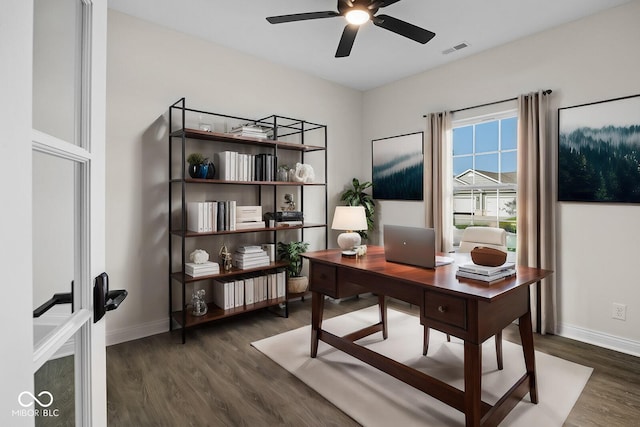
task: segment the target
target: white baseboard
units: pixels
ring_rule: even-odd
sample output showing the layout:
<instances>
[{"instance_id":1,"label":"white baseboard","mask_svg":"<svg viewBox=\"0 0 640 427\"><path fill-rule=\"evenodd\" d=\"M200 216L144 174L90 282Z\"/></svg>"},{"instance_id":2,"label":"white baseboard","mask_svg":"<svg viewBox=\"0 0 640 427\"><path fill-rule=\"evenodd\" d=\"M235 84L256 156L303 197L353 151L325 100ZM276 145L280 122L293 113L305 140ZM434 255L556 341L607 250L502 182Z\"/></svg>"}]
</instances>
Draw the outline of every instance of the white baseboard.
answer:
<instances>
[{"instance_id":1,"label":"white baseboard","mask_svg":"<svg viewBox=\"0 0 640 427\"><path fill-rule=\"evenodd\" d=\"M153 335L166 332L169 330L169 319L162 319L154 321L110 331L108 330L105 338L107 346L113 345L125 342L143 338Z\"/></svg>"},{"instance_id":2,"label":"white baseboard","mask_svg":"<svg viewBox=\"0 0 640 427\"><path fill-rule=\"evenodd\" d=\"M640 356L640 342L596 331L586 329L565 323L560 323L558 330L558 335L568 338L609 349L635 356Z\"/></svg>"}]
</instances>

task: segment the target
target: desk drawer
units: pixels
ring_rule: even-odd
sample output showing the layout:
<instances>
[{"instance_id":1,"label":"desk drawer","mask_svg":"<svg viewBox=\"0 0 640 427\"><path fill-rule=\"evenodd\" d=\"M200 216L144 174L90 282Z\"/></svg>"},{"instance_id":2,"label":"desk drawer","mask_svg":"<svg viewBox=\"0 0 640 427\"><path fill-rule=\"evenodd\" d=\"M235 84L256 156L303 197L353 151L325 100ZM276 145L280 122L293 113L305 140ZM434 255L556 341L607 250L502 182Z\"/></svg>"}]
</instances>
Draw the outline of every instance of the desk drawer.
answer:
<instances>
[{"instance_id":1,"label":"desk drawer","mask_svg":"<svg viewBox=\"0 0 640 427\"><path fill-rule=\"evenodd\" d=\"M310 289L313 291L320 292L330 296L335 297L337 286L337 276L336 267L319 263L311 263L311 278Z\"/></svg>"},{"instance_id":2,"label":"desk drawer","mask_svg":"<svg viewBox=\"0 0 640 427\"><path fill-rule=\"evenodd\" d=\"M429 291L425 291L424 298L424 316L429 319L455 326L467 330L467 325L466 301L465 299L437 292Z\"/></svg>"}]
</instances>

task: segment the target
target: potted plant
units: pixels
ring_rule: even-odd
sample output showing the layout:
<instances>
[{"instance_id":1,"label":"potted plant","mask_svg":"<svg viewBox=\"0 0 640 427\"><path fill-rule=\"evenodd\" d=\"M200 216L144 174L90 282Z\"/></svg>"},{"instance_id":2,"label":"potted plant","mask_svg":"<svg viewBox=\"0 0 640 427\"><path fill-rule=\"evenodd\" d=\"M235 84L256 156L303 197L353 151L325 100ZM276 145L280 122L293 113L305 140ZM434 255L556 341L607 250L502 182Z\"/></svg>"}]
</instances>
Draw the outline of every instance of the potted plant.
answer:
<instances>
[{"instance_id":1,"label":"potted plant","mask_svg":"<svg viewBox=\"0 0 640 427\"><path fill-rule=\"evenodd\" d=\"M186 158L189 165L188 171L191 178L213 179L215 172L215 168L213 164L205 157L200 153L192 153Z\"/></svg>"},{"instance_id":2,"label":"potted plant","mask_svg":"<svg viewBox=\"0 0 640 427\"><path fill-rule=\"evenodd\" d=\"M363 191L373 186L371 182L367 181L362 183L361 184L357 178L353 178L352 183L352 187L344 191L341 195L341 201L345 202L350 206L364 206L368 229L365 231L357 231L363 239L368 239L368 233L366 232L373 230L374 222L375 204L371 195Z\"/></svg>"},{"instance_id":3,"label":"potted plant","mask_svg":"<svg viewBox=\"0 0 640 427\"><path fill-rule=\"evenodd\" d=\"M288 242L290 243L277 242L277 254L279 259L288 261L288 266L286 267L287 275L287 288L289 293L298 293L305 292L308 288L308 278L305 276L301 276L301 273L303 265L303 259L300 255L308 250L309 243L298 241Z\"/></svg>"},{"instance_id":4,"label":"potted plant","mask_svg":"<svg viewBox=\"0 0 640 427\"><path fill-rule=\"evenodd\" d=\"M193 178L201 178L201 170L205 160L204 156L200 153L191 153L187 158L187 162L189 165L188 171L190 176Z\"/></svg>"}]
</instances>

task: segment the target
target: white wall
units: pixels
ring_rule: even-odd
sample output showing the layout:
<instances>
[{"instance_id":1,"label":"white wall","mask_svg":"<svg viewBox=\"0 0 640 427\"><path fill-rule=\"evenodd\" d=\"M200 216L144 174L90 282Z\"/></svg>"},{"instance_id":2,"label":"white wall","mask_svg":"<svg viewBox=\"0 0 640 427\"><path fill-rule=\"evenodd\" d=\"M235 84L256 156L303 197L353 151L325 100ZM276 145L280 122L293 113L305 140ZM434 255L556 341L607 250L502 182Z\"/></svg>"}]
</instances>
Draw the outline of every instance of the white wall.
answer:
<instances>
[{"instance_id":1,"label":"white wall","mask_svg":"<svg viewBox=\"0 0 640 427\"><path fill-rule=\"evenodd\" d=\"M331 156L328 168L329 220L339 194L353 177L362 177L364 164L369 161L360 151L362 116L362 93L180 33L110 10L108 28L107 113L107 271L110 276L112 289L126 288L130 295L118 310L107 316L107 342L115 343L168 330L168 257L167 253L168 161L167 113L169 105L185 96L189 107L233 115L256 118L277 114L328 125L328 150ZM335 234L329 233L329 244L335 244Z\"/></svg>"},{"instance_id":2,"label":"white wall","mask_svg":"<svg viewBox=\"0 0 640 427\"><path fill-rule=\"evenodd\" d=\"M640 1L631 3L509 44L367 92L364 96L362 151L371 153L371 140L425 129L423 114L466 107L509 98L538 89L552 89L552 134L555 145L557 132L557 108L640 93L640 49L636 46L640 36ZM633 353L640 354L640 282L636 270L638 253L640 205L557 203L558 252L556 277L558 285L560 334ZM424 225L423 203L378 202L381 222ZM612 302L627 303L627 321L612 320Z\"/></svg>"}]
</instances>

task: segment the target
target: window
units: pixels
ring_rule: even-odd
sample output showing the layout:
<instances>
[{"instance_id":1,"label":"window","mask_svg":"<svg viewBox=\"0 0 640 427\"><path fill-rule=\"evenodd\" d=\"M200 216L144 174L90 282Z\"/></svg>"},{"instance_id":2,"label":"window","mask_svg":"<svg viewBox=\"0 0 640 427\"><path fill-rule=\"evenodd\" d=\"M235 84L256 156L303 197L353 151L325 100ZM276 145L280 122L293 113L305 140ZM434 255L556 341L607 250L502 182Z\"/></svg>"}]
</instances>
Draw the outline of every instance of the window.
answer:
<instances>
[{"instance_id":1,"label":"window","mask_svg":"<svg viewBox=\"0 0 640 427\"><path fill-rule=\"evenodd\" d=\"M454 231L457 235L461 234L461 230L471 225L500 227L505 229L508 233L507 247L511 250L515 250L517 178L517 111L511 110L497 115L477 117L453 122L453 217ZM454 244L459 241L454 235Z\"/></svg>"}]
</instances>

